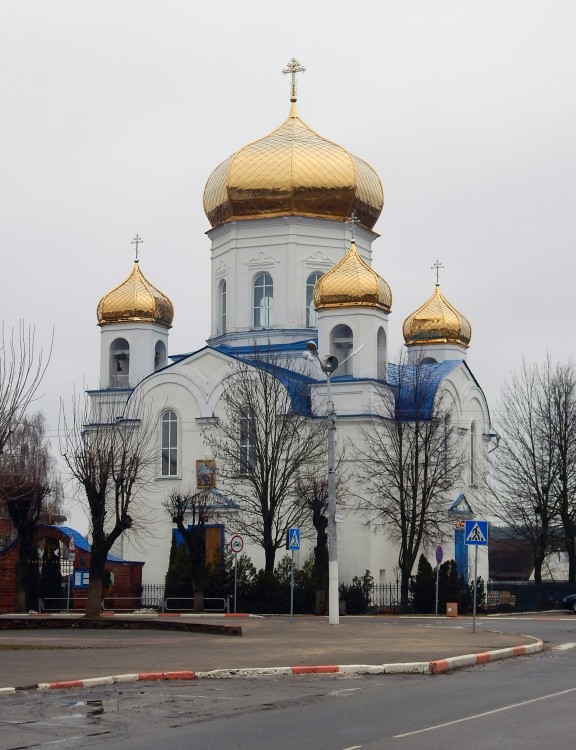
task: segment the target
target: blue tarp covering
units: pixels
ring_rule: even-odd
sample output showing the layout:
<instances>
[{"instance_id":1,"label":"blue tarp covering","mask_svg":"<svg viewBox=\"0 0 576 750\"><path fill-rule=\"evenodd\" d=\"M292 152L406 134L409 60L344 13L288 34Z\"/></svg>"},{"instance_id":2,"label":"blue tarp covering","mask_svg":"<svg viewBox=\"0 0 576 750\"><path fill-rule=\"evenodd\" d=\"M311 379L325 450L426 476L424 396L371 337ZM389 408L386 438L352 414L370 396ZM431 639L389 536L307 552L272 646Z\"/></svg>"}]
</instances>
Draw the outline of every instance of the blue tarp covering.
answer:
<instances>
[{"instance_id":1,"label":"blue tarp covering","mask_svg":"<svg viewBox=\"0 0 576 750\"><path fill-rule=\"evenodd\" d=\"M431 419L433 412L434 400L440 383L445 377L462 364L462 360L449 360L441 363L419 364L407 364L403 365L393 364L388 364L388 381L396 390L395 402L396 408L396 418L401 420L410 421L417 419Z\"/></svg>"}]
</instances>

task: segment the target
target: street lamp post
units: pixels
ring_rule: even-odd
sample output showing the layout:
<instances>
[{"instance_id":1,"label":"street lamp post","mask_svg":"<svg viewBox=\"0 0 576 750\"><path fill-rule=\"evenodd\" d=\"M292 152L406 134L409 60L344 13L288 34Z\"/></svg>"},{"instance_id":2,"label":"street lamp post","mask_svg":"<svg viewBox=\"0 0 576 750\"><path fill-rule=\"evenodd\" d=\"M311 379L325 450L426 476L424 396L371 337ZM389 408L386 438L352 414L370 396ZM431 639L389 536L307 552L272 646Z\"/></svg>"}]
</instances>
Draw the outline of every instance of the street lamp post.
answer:
<instances>
[{"instance_id":1,"label":"street lamp post","mask_svg":"<svg viewBox=\"0 0 576 750\"><path fill-rule=\"evenodd\" d=\"M337 540L336 509L335 443L336 415L331 393L331 375L339 366L338 359L332 355L320 359L315 342L309 341L307 345L308 352L303 353L307 359L314 362L326 376L327 390L328 437L327 448L328 477L328 574L329 594L328 598L329 610L329 625L339 625L339 590Z\"/></svg>"}]
</instances>

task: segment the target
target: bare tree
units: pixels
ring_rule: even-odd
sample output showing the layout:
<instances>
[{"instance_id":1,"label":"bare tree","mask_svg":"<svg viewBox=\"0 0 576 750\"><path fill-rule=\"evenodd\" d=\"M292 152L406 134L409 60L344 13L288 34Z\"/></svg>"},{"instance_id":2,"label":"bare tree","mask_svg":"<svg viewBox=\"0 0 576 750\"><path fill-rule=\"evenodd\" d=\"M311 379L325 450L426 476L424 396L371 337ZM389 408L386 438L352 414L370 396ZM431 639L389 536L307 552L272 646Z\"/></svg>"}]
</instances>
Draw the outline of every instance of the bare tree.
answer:
<instances>
[{"instance_id":1,"label":"bare tree","mask_svg":"<svg viewBox=\"0 0 576 750\"><path fill-rule=\"evenodd\" d=\"M304 517L309 519L315 531L314 565L316 588L315 615L323 615L326 611L326 597L328 569L328 477L319 473L306 475L299 478L296 485L296 493L297 501L304 512Z\"/></svg>"},{"instance_id":2,"label":"bare tree","mask_svg":"<svg viewBox=\"0 0 576 750\"><path fill-rule=\"evenodd\" d=\"M157 459L155 436L157 425L145 409L138 396L133 394L123 409L114 404L99 414L97 421L90 417L87 402L74 401L71 420L62 412L61 449L66 465L83 491L82 496L86 505L90 522L91 542L90 582L87 594L86 617L100 617L103 584L108 554L116 541L127 531L136 533L145 529L146 511L137 494L150 479L151 471Z\"/></svg>"},{"instance_id":3,"label":"bare tree","mask_svg":"<svg viewBox=\"0 0 576 750\"><path fill-rule=\"evenodd\" d=\"M237 360L231 367L222 397L223 414L216 424L206 429L204 435L218 462L218 474L226 493L237 500L240 510L236 523L241 532L265 551L265 575L273 574L276 550L284 547L288 529L299 524L303 510L295 501L296 484L300 475L305 472L325 454L326 432L323 420L312 419L310 415L309 377L290 369L274 355L255 349L249 361Z\"/></svg>"},{"instance_id":4,"label":"bare tree","mask_svg":"<svg viewBox=\"0 0 576 750\"><path fill-rule=\"evenodd\" d=\"M51 356L51 344L47 355L42 349L38 350L36 344L35 329L26 325L22 320L17 328L7 332L3 322L0 334L0 454L2 453L12 434L17 428L36 394L45 374Z\"/></svg>"},{"instance_id":5,"label":"bare tree","mask_svg":"<svg viewBox=\"0 0 576 750\"><path fill-rule=\"evenodd\" d=\"M490 506L493 513L520 538L526 540L531 548L534 564L534 578L537 584L542 581L542 566L555 537L558 542L558 500L553 488L557 481L558 470L553 405L549 388L552 375L549 361L543 367L523 361L519 371L512 374L503 386L497 410L497 422L500 439L498 450L493 453L494 470L490 483Z\"/></svg>"},{"instance_id":6,"label":"bare tree","mask_svg":"<svg viewBox=\"0 0 576 750\"><path fill-rule=\"evenodd\" d=\"M382 527L386 534L399 543L398 567L401 581L401 605L403 612L408 608L410 576L423 543L436 541L444 532L451 491L461 477L464 461L464 451L450 407L442 404L442 394L436 392L437 384L435 376L437 365L420 363L408 364L403 362L396 367L396 382L391 386L381 385L374 416L362 430L362 443L357 448L360 475L365 483L365 491L359 500L360 506L368 515L371 523Z\"/></svg>"},{"instance_id":7,"label":"bare tree","mask_svg":"<svg viewBox=\"0 0 576 750\"><path fill-rule=\"evenodd\" d=\"M568 577L569 582L576 582L576 373L573 363L556 365L547 381L546 386L550 395L550 419L553 425L556 463L555 468L555 475L549 485L548 491L554 494L562 528L563 541L569 564Z\"/></svg>"},{"instance_id":8,"label":"bare tree","mask_svg":"<svg viewBox=\"0 0 576 750\"><path fill-rule=\"evenodd\" d=\"M314 560L314 570L316 587L315 615L322 615L326 613L327 605L326 595L328 580L328 504L329 500L327 470L326 465L299 476L296 485L296 500L303 512L301 522L306 533L311 525L315 533ZM343 453L337 461L336 476L336 495L342 508L342 497L346 487L347 479L342 469L343 459Z\"/></svg>"},{"instance_id":9,"label":"bare tree","mask_svg":"<svg viewBox=\"0 0 576 750\"><path fill-rule=\"evenodd\" d=\"M43 415L38 413L30 417L23 416L7 438L0 459L0 501L5 507L17 535L19 550L17 565L16 594L16 612L25 612L38 606L39 564L38 551L35 542L35 532L40 523L50 519L59 505L61 498L61 485L55 467L55 462L49 451L45 433L46 425Z\"/></svg>"},{"instance_id":10,"label":"bare tree","mask_svg":"<svg viewBox=\"0 0 576 750\"><path fill-rule=\"evenodd\" d=\"M214 514L214 504L212 496L208 490L204 490L194 493L190 491L180 492L176 490L170 493L168 499L164 501L163 506L174 522L184 541L188 550L192 566L192 582L194 594L194 610L200 612L204 610L204 588L206 572L206 525ZM190 524L193 528L186 527L185 522Z\"/></svg>"}]
</instances>

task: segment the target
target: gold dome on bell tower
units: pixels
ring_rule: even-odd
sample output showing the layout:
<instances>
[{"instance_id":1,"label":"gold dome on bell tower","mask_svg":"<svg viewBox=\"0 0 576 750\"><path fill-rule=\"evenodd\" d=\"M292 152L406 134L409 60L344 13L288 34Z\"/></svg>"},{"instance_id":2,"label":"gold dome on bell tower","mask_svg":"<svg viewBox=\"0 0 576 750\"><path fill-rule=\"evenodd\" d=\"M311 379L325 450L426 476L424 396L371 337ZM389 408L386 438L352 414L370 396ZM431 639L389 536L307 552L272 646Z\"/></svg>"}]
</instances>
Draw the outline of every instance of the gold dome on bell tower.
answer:
<instances>
[{"instance_id":1,"label":"gold dome on bell tower","mask_svg":"<svg viewBox=\"0 0 576 750\"><path fill-rule=\"evenodd\" d=\"M138 259L136 259L131 273L128 278L101 298L97 308L98 325L103 326L111 323L144 322L152 323L167 328L172 326L174 311L173 305L169 298L152 285L141 272Z\"/></svg>"},{"instance_id":2,"label":"gold dome on bell tower","mask_svg":"<svg viewBox=\"0 0 576 750\"><path fill-rule=\"evenodd\" d=\"M292 75L291 109L288 118L270 134L243 147L218 166L213 172L206 183L203 200L205 212L212 226L216 227L229 221L296 215L344 221L354 212L363 226L371 230L382 211L384 199L382 186L376 171L364 161L316 132L301 119L296 108L296 73L306 70L293 58L283 72Z\"/></svg>"},{"instance_id":3,"label":"gold dome on bell tower","mask_svg":"<svg viewBox=\"0 0 576 750\"><path fill-rule=\"evenodd\" d=\"M456 344L467 348L471 339L472 332L470 323L465 316L456 310L441 292L437 282L434 292L429 299L414 312L405 319L403 326L403 335L407 345L444 344Z\"/></svg>"},{"instance_id":4,"label":"gold dome on bell tower","mask_svg":"<svg viewBox=\"0 0 576 750\"><path fill-rule=\"evenodd\" d=\"M359 254L353 239L350 248L342 260L316 282L314 289L314 305L316 310L343 307L376 307L390 312L392 302L392 293L390 287L385 280L370 267Z\"/></svg>"}]
</instances>

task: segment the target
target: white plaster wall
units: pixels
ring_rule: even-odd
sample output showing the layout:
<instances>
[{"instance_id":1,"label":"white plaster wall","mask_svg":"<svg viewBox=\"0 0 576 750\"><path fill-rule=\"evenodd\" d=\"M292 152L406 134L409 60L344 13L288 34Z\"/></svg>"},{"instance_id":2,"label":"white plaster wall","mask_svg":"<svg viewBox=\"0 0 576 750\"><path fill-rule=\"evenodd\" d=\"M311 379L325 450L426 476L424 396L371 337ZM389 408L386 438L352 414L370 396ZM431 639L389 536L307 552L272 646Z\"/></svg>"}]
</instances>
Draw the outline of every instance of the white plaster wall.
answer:
<instances>
[{"instance_id":1,"label":"white plaster wall","mask_svg":"<svg viewBox=\"0 0 576 750\"><path fill-rule=\"evenodd\" d=\"M290 339L289 331L298 331L299 339L306 330L305 301L307 277L315 271L325 273L343 258L350 246L351 232L350 225L342 222L293 216L246 221L229 222L208 232L212 245L212 292L211 339L222 336L219 326L219 314L218 285L223 278L227 283L227 337L238 345L251 343L257 333L252 329L252 287L255 276L261 272L269 272L274 283L274 323L265 333L273 341ZM371 263L371 243L378 235L362 227L356 227L357 248L366 262Z\"/></svg>"}]
</instances>

